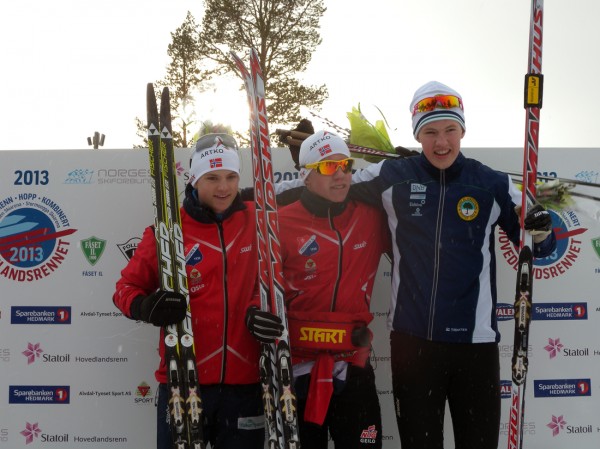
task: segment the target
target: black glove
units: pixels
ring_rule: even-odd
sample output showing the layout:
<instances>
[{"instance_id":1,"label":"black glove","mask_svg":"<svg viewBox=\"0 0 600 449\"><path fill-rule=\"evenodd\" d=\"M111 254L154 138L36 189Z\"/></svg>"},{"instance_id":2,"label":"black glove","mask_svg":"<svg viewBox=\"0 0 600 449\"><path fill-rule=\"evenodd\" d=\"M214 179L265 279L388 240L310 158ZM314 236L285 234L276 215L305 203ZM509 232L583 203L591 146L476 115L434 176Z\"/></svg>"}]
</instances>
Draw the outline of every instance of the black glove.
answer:
<instances>
[{"instance_id":1,"label":"black glove","mask_svg":"<svg viewBox=\"0 0 600 449\"><path fill-rule=\"evenodd\" d=\"M281 319L277 316L269 312L263 311L254 306L248 308L246 315L246 325L251 334L259 341L263 343L271 343L275 341L275 339L281 336L283 331L283 327Z\"/></svg>"},{"instance_id":2,"label":"black glove","mask_svg":"<svg viewBox=\"0 0 600 449\"><path fill-rule=\"evenodd\" d=\"M130 311L133 319L150 323L156 326L164 326L181 322L185 318L187 309L187 304L185 296L179 293L162 290L158 290L149 296L139 296L134 299L131 305Z\"/></svg>"},{"instance_id":3,"label":"black glove","mask_svg":"<svg viewBox=\"0 0 600 449\"><path fill-rule=\"evenodd\" d=\"M524 227L533 237L534 243L539 243L547 238L551 232L552 226L552 222L550 214L543 206L537 204L528 211L524 220Z\"/></svg>"},{"instance_id":4,"label":"black glove","mask_svg":"<svg viewBox=\"0 0 600 449\"><path fill-rule=\"evenodd\" d=\"M370 346L371 342L371 332L367 326L362 325L357 327L352 330L351 339L351 343L356 347L366 347Z\"/></svg>"},{"instance_id":5,"label":"black glove","mask_svg":"<svg viewBox=\"0 0 600 449\"><path fill-rule=\"evenodd\" d=\"M292 131L297 131L306 135L314 134L314 128L311 121L303 118L293 130L275 130L279 137L279 143L288 146L296 169L300 170L299 161L299 154L301 143L306 137L296 137L292 136ZM291 141L287 139L291 137Z\"/></svg>"}]
</instances>

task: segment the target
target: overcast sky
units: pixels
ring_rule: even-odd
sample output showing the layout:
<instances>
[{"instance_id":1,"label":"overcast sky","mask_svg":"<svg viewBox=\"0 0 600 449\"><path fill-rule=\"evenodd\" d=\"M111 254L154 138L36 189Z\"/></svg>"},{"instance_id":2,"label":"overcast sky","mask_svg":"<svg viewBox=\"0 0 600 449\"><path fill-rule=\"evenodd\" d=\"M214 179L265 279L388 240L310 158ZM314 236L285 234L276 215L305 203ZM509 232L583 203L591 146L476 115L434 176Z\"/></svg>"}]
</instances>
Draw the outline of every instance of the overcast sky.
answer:
<instances>
[{"instance_id":1,"label":"overcast sky","mask_svg":"<svg viewBox=\"0 0 600 449\"><path fill-rule=\"evenodd\" d=\"M317 50L305 76L306 82L328 85L330 95L322 113L344 127L349 125L344 113L360 103L366 116L373 121L380 117L375 106L383 111L391 127L392 143L415 148L417 144L411 135L409 104L415 90L429 80L439 80L460 92L464 99L467 127L463 147L522 147L524 139L523 78L526 71L531 1L523 0L325 0L328 9L320 24L323 43ZM163 77L168 60L166 52L172 33L184 20L189 10L200 25L204 9L201 0L105 0L94 3L77 0L19 0L0 3L0 87L0 120L3 130L0 149L86 149L88 137L96 131L106 134L105 148L129 148L140 142L135 133L135 117L145 118L145 84ZM596 0L545 0L543 70L545 76L544 101L541 118L540 147L600 147L599 119L600 41L600 2ZM230 120L233 127L244 128L247 123L246 97L229 82L198 101L195 113L198 119Z\"/></svg>"}]
</instances>

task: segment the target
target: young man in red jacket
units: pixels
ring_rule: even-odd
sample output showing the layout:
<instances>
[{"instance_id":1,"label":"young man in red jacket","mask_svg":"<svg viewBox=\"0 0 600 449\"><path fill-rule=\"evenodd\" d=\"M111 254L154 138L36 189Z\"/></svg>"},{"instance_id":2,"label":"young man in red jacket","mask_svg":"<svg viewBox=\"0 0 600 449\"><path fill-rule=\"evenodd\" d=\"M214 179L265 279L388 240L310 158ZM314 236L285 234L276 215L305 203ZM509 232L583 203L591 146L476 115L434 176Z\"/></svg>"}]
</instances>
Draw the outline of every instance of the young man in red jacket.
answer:
<instances>
[{"instance_id":1,"label":"young man in red jacket","mask_svg":"<svg viewBox=\"0 0 600 449\"><path fill-rule=\"evenodd\" d=\"M286 302L302 447L314 449L326 449L328 442L328 431L337 449L380 448L382 443L380 409L373 369L369 363L371 333L367 326L372 319L370 308L371 294L381 256L388 246L388 232L383 213L365 204L352 201L347 198L351 180L353 162L346 143L333 133L320 130L303 141L299 153L300 174L305 186L298 201L279 209L279 224L286 289Z\"/></svg>"},{"instance_id":2,"label":"young man in red jacket","mask_svg":"<svg viewBox=\"0 0 600 449\"><path fill-rule=\"evenodd\" d=\"M257 340L270 341L274 337L261 327L266 320L275 335L283 327L278 319L258 310L259 301L255 287L257 280L257 259L254 203L243 202L238 192L240 164L235 140L229 135L211 134L199 139L191 160L190 181L186 188L181 215L197 369L203 406L203 425L205 441L217 449L264 449L264 421L258 370L259 344ZM122 272L113 299L116 306L129 318L163 326L183 321L187 310L186 298L181 294L160 290L154 227L147 227L134 255ZM160 364L155 374L159 387L157 418L157 449L172 448L167 411L167 378L164 354L164 337L162 329L159 341Z\"/></svg>"}]
</instances>

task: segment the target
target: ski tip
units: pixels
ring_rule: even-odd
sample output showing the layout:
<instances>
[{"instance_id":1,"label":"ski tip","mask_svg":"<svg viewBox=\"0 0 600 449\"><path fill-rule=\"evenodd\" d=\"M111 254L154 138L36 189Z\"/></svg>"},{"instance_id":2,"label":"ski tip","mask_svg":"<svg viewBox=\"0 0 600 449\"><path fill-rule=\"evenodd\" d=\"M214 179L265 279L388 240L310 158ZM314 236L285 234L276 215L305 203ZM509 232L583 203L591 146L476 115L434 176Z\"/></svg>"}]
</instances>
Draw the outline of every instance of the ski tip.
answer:
<instances>
[{"instance_id":1,"label":"ski tip","mask_svg":"<svg viewBox=\"0 0 600 449\"><path fill-rule=\"evenodd\" d=\"M165 86L162 91L161 98L161 102L170 100L169 99L170 94L169 92L169 88Z\"/></svg>"},{"instance_id":2,"label":"ski tip","mask_svg":"<svg viewBox=\"0 0 600 449\"><path fill-rule=\"evenodd\" d=\"M156 97L154 87L152 83L147 83L146 96L148 105L155 105L156 103Z\"/></svg>"}]
</instances>

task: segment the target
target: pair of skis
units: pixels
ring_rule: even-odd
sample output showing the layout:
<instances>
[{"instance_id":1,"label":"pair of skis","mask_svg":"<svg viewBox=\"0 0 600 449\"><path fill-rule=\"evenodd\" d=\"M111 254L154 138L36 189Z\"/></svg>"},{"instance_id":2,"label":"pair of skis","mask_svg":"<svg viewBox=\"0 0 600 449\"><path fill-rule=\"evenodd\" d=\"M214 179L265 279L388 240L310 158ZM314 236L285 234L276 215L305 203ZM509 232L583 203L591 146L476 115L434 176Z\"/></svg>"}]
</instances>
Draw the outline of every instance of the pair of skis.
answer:
<instances>
[{"instance_id":1,"label":"pair of skis","mask_svg":"<svg viewBox=\"0 0 600 449\"><path fill-rule=\"evenodd\" d=\"M515 324L512 363L512 381L510 411L508 426L508 449L522 449L523 439L526 379L528 370L528 355L529 327L531 320L533 272L533 238L524 228L524 221L528 210L536 201L536 187L540 110L542 106L543 86L542 63L543 0L532 0L529 41L528 64L528 71L525 77L525 90L524 106L526 110L526 128L524 150L521 226L520 249L517 275L514 314Z\"/></svg>"},{"instance_id":2,"label":"pair of skis","mask_svg":"<svg viewBox=\"0 0 600 449\"><path fill-rule=\"evenodd\" d=\"M163 327L168 381L168 391L169 421L174 449L204 449L202 422L202 409L196 367L185 258L178 197L172 136L169 90L165 87L161 93L160 116L158 112L154 86L150 82L147 86L147 109L149 162L151 181L152 200L155 219L155 230L159 268L160 289L181 293L188 299L187 316L182 322Z\"/></svg>"},{"instance_id":3,"label":"pair of skis","mask_svg":"<svg viewBox=\"0 0 600 449\"><path fill-rule=\"evenodd\" d=\"M250 110L250 127L258 251L258 263L261 309L276 314L281 320L284 326L283 335L273 344L261 344L260 370L267 435L268 449L298 449L300 445L298 429L296 397L293 388L292 367L284 298L284 284L276 201L270 143L265 100L265 86L259 59L255 49L250 49L250 72L243 61L233 52L231 55L244 82Z\"/></svg>"}]
</instances>

